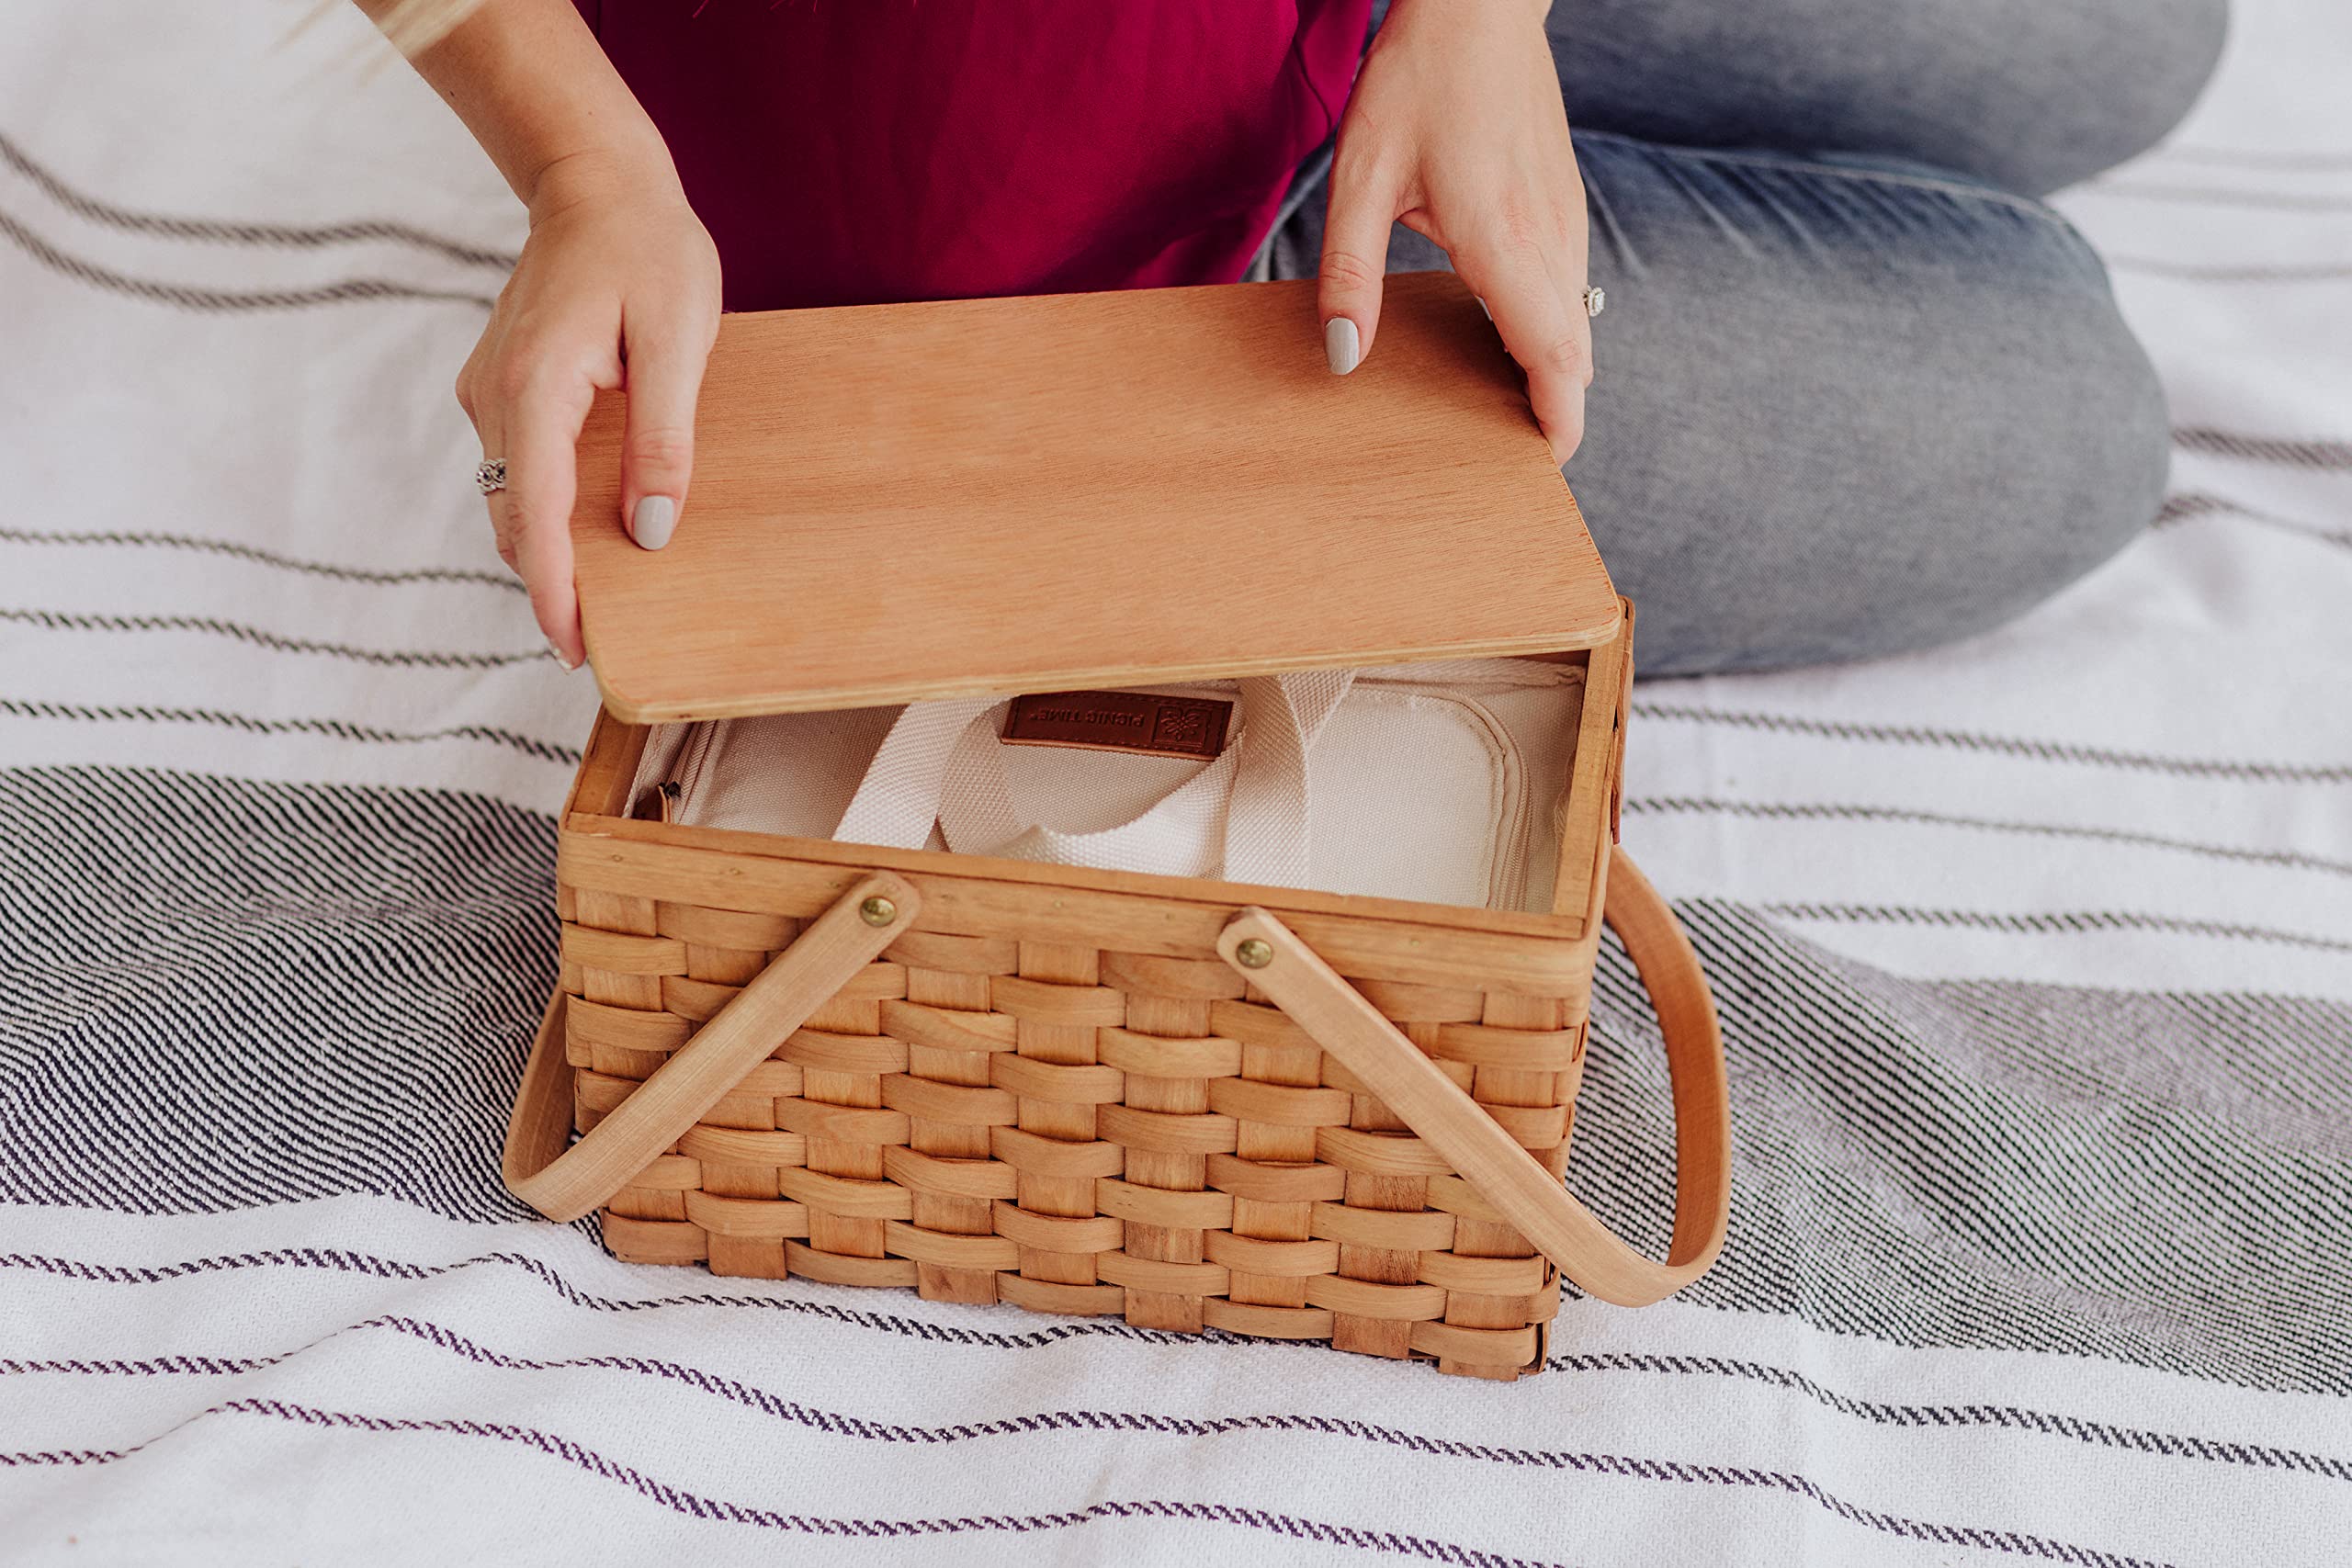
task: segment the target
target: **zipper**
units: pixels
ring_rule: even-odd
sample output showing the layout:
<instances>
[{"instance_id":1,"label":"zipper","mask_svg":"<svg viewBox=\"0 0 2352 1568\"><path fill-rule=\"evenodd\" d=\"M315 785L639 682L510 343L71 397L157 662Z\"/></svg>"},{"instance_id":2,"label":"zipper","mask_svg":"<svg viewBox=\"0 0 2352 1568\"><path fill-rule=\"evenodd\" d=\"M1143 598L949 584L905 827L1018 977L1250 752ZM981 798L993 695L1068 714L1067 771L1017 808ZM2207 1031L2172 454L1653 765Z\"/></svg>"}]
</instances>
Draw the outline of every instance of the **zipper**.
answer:
<instances>
[{"instance_id":1,"label":"zipper","mask_svg":"<svg viewBox=\"0 0 2352 1568\"><path fill-rule=\"evenodd\" d=\"M710 764L724 721L707 721L692 726L669 770L670 776L655 786L659 819L665 824L687 823L689 812L699 803L700 790L711 773Z\"/></svg>"},{"instance_id":2,"label":"zipper","mask_svg":"<svg viewBox=\"0 0 2352 1568\"><path fill-rule=\"evenodd\" d=\"M1516 909L1523 899L1526 879L1526 857L1532 829L1532 803L1521 754L1508 729L1484 702L1456 693L1429 693L1458 705L1486 728L1502 761L1504 794L1499 837L1495 852L1500 863L1488 876L1489 894L1487 908L1493 909Z\"/></svg>"},{"instance_id":3,"label":"zipper","mask_svg":"<svg viewBox=\"0 0 2352 1568\"><path fill-rule=\"evenodd\" d=\"M1528 785L1523 760L1509 729L1484 701L1407 672L1416 668L1409 666L1358 677L1360 683L1404 689L1455 704L1486 728L1503 763L1504 800L1497 853L1500 863L1489 876L1488 909L1518 909L1523 904L1529 874L1527 861L1538 806ZM1519 689L1580 683L1584 672L1570 668L1516 660L1455 661L1456 678Z\"/></svg>"},{"instance_id":4,"label":"zipper","mask_svg":"<svg viewBox=\"0 0 2352 1568\"><path fill-rule=\"evenodd\" d=\"M1487 876L1488 909L1517 909L1523 904L1528 877L1527 854L1533 836L1536 804L1528 787L1523 760L1509 729L1486 703L1442 683L1450 674L1456 681L1520 689L1580 683L1582 670L1520 659L1439 661L1433 666L1395 666L1358 672L1358 684L1389 689L1453 704L1484 728L1502 762L1504 794L1496 858ZM1227 678L1139 689L1184 694L1238 692L1239 682Z\"/></svg>"}]
</instances>

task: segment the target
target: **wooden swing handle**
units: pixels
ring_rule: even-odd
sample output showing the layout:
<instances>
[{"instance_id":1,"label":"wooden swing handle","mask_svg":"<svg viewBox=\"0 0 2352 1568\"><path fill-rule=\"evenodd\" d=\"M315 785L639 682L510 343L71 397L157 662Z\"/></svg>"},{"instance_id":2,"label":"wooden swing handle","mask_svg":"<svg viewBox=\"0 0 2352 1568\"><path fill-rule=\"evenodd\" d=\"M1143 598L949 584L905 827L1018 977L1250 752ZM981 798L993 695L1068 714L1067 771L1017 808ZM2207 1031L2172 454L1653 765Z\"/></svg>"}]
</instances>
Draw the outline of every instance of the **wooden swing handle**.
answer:
<instances>
[{"instance_id":1,"label":"wooden swing handle","mask_svg":"<svg viewBox=\"0 0 2352 1568\"><path fill-rule=\"evenodd\" d=\"M1219 953L1374 1094L1582 1291L1615 1304L1638 1307L1658 1301L1701 1275L1724 1246L1728 1218L1729 1139L1725 1069L1714 1009L1696 954L1664 900L1620 848L1611 852L1604 918L1623 942L1655 1004L1668 1055L1676 1119L1678 1168L1675 1224L1666 1260L1650 1259L1622 1241L1368 1001L1272 914L1254 906L1236 915L1218 938ZM1248 964L1238 954L1244 942L1267 944L1250 951Z\"/></svg>"},{"instance_id":2,"label":"wooden swing handle","mask_svg":"<svg viewBox=\"0 0 2352 1568\"><path fill-rule=\"evenodd\" d=\"M504 1145L502 1175L506 1188L550 1219L568 1223L597 1208L671 1146L752 1068L910 926L920 908L920 896L910 882L878 872L858 881L607 1116L567 1149L572 1123L572 1069L563 1051L563 997L560 991L539 1030L517 1097Z\"/></svg>"}]
</instances>

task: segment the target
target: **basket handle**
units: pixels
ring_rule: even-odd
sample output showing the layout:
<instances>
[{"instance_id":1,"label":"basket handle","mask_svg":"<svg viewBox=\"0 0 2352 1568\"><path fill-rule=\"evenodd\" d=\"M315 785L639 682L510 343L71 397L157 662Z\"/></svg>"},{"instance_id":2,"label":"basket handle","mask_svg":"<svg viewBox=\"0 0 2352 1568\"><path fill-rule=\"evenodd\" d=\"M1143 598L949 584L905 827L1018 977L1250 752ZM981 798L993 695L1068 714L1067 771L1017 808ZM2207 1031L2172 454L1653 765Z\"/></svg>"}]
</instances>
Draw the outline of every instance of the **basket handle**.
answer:
<instances>
[{"instance_id":1,"label":"basket handle","mask_svg":"<svg viewBox=\"0 0 2352 1568\"><path fill-rule=\"evenodd\" d=\"M1663 899L1622 849L1612 849L1603 918L1618 933L1654 1001L1668 1055L1676 1119L1678 1170L1675 1223L1666 1260L1647 1258L1615 1235L1397 1029L1282 922L1263 908L1247 908L1227 923L1216 945L1221 955L1372 1091L1578 1287L1600 1299L1628 1307L1653 1303L1694 1280L1713 1263L1724 1246L1728 1218L1729 1140L1725 1070L1714 1010L1697 955ZM1253 967L1237 954L1245 941L1266 943Z\"/></svg>"},{"instance_id":2,"label":"basket handle","mask_svg":"<svg viewBox=\"0 0 2352 1568\"><path fill-rule=\"evenodd\" d=\"M568 1223L600 1206L673 1145L781 1042L908 928L920 909L921 897L911 884L886 872L860 879L620 1104L568 1149L572 1121L572 1069L563 1051L563 993L560 990L538 1031L513 1111L503 1151L502 1176L508 1190L552 1220Z\"/></svg>"}]
</instances>

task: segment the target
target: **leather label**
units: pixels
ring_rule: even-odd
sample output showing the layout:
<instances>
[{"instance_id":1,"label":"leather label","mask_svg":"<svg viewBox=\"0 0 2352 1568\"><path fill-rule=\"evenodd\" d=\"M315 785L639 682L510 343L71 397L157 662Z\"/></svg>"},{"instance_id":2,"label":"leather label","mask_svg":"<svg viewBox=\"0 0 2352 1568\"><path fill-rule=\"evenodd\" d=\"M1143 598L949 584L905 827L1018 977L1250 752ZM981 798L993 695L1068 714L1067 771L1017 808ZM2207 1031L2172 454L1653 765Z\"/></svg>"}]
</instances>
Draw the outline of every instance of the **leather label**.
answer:
<instances>
[{"instance_id":1,"label":"leather label","mask_svg":"<svg viewBox=\"0 0 2352 1568\"><path fill-rule=\"evenodd\" d=\"M1136 754L1215 759L1225 746L1234 704L1230 700L1105 691L1080 691L1026 695L1013 699L1001 736L1005 743L1105 750Z\"/></svg>"}]
</instances>

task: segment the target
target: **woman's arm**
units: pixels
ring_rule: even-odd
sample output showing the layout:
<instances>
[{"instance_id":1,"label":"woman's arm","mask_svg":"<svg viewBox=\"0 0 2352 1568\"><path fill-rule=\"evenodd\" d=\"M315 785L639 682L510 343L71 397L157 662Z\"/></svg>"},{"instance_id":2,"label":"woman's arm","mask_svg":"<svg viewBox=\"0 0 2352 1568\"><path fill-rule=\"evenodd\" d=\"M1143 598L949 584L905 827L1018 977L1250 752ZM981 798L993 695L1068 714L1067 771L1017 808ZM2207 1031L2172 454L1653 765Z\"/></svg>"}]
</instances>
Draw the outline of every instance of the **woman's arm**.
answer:
<instances>
[{"instance_id":1,"label":"woman's arm","mask_svg":"<svg viewBox=\"0 0 2352 1568\"><path fill-rule=\"evenodd\" d=\"M480 7L413 58L417 70L449 102L530 211L530 235L481 340L458 378L457 396L478 431L485 457L505 459L508 488L488 498L501 557L524 578L552 652L570 669L582 660L569 525L576 487L575 444L595 390L627 385L628 399L622 480L623 520L641 547L659 549L673 535L690 476L695 399L720 310L719 265L714 245L687 204L666 146L568 0L502 0ZM363 10L380 20L402 0L358 0Z\"/></svg>"},{"instance_id":2,"label":"woman's arm","mask_svg":"<svg viewBox=\"0 0 2352 1568\"><path fill-rule=\"evenodd\" d=\"M1391 224L1399 221L1444 248L1455 269L1486 303L1509 351L1526 374L1531 402L1558 462L1566 463L1583 435L1585 390L1591 379L1591 331L1584 301L1588 242L1585 197L1544 24L1552 0L1395 0L1361 71L1340 125L1317 294L1332 370L1344 375L1374 346Z\"/></svg>"}]
</instances>

